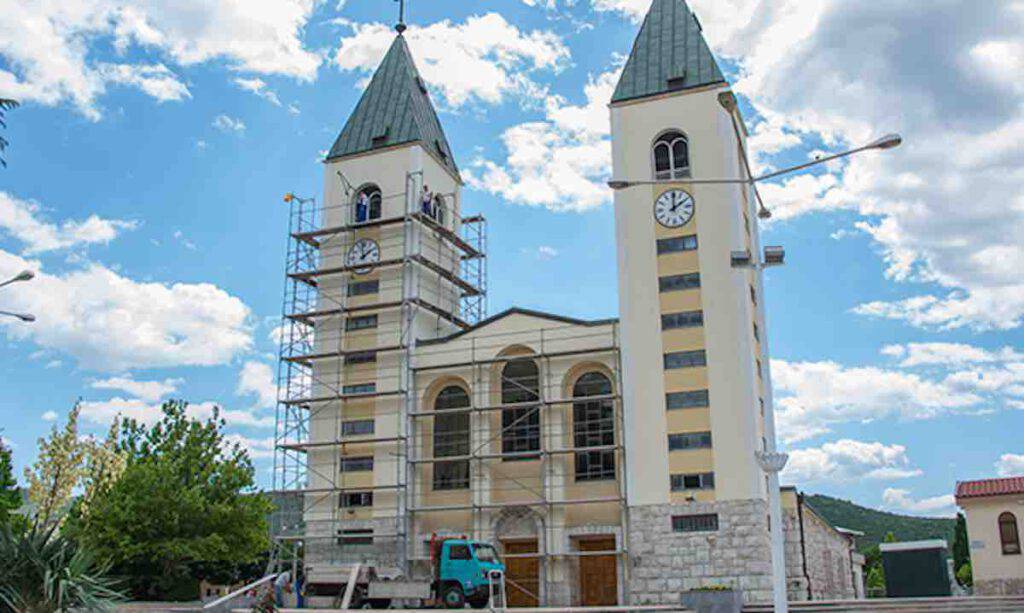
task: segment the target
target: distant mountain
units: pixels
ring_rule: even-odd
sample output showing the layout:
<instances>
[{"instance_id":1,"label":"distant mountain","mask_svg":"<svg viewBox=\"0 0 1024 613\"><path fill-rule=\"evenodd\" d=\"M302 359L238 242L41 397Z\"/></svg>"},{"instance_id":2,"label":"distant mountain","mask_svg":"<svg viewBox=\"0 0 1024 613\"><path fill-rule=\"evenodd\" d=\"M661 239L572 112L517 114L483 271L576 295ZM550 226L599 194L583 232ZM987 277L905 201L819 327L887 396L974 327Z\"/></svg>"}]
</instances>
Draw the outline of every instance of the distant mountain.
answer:
<instances>
[{"instance_id":1,"label":"distant mountain","mask_svg":"<svg viewBox=\"0 0 1024 613\"><path fill-rule=\"evenodd\" d=\"M908 541L932 539L943 539L952 544L955 522L955 518L929 518L896 514L863 507L852 502L823 495L807 494L804 499L813 509L824 517L834 526L865 532L865 536L858 538L858 549L862 552L881 542L888 532L892 532L897 541Z\"/></svg>"}]
</instances>

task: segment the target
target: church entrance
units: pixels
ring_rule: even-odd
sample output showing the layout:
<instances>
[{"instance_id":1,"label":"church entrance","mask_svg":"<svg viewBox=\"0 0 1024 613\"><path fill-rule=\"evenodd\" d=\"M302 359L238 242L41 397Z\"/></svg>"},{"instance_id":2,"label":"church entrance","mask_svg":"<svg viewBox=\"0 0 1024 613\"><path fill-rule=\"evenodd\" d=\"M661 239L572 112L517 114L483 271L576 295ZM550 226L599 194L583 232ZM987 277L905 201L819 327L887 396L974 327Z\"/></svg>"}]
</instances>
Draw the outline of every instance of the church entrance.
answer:
<instances>
[{"instance_id":1,"label":"church entrance","mask_svg":"<svg viewBox=\"0 0 1024 613\"><path fill-rule=\"evenodd\" d=\"M606 606L618 604L617 583L617 571L616 556L612 554L579 555L579 582L580 604L584 606ZM607 552L616 550L615 536L581 539L577 541L579 552Z\"/></svg>"},{"instance_id":2,"label":"church entrance","mask_svg":"<svg viewBox=\"0 0 1024 613\"><path fill-rule=\"evenodd\" d=\"M503 560L506 567L506 580L507 604L511 607L539 607L539 591L540 587L539 576L539 557L533 557L507 557ZM538 541L533 539L502 540L505 556L517 556L527 554L536 554L538 550Z\"/></svg>"}]
</instances>

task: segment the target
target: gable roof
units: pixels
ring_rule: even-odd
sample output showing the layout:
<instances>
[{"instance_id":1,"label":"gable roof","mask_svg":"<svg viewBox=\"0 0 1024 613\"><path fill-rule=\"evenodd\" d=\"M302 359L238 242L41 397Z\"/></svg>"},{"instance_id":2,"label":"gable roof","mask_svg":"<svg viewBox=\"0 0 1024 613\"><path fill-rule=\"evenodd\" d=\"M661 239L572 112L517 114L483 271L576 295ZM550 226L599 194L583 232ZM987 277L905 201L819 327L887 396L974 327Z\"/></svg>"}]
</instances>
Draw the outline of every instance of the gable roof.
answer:
<instances>
[{"instance_id":1,"label":"gable roof","mask_svg":"<svg viewBox=\"0 0 1024 613\"><path fill-rule=\"evenodd\" d=\"M958 482L956 486L956 498L958 499L1005 495L1024 494L1024 476L1016 477L988 479Z\"/></svg>"},{"instance_id":2,"label":"gable roof","mask_svg":"<svg viewBox=\"0 0 1024 613\"><path fill-rule=\"evenodd\" d=\"M444 165L458 176L459 172L449 144L427 90L425 83L419 75L404 37L399 33L376 71L358 103L325 159L330 160L395 145L417 142L439 158Z\"/></svg>"},{"instance_id":3,"label":"gable roof","mask_svg":"<svg viewBox=\"0 0 1024 613\"><path fill-rule=\"evenodd\" d=\"M654 0L637 36L612 98L613 103L718 83L726 83L725 79L702 33L702 28L684 0Z\"/></svg>"},{"instance_id":4,"label":"gable roof","mask_svg":"<svg viewBox=\"0 0 1024 613\"><path fill-rule=\"evenodd\" d=\"M447 336L431 339L425 339L417 340L418 344L433 344L446 342L457 338L480 329L492 323L510 316L518 314L574 325L589 326L605 325L617 322L618 318L612 318L596 320L585 320L519 307L513 307L482 320L470 327Z\"/></svg>"}]
</instances>

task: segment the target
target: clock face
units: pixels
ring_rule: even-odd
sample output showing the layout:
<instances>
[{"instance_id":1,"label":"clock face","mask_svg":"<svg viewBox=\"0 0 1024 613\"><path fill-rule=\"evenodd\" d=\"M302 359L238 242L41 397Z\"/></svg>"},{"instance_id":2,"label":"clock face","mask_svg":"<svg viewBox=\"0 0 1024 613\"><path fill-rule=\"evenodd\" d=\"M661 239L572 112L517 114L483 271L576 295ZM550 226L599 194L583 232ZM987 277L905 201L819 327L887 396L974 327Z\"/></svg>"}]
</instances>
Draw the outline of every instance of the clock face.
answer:
<instances>
[{"instance_id":1,"label":"clock face","mask_svg":"<svg viewBox=\"0 0 1024 613\"><path fill-rule=\"evenodd\" d=\"M380 250L379 246L375 241L368 239L360 239L350 248L346 256L346 265L352 267L363 266L354 270L358 274L364 274L368 272L372 269L372 265L380 261Z\"/></svg>"},{"instance_id":2,"label":"clock face","mask_svg":"<svg viewBox=\"0 0 1024 613\"><path fill-rule=\"evenodd\" d=\"M687 192L680 190L669 190L660 195L654 204L654 214L657 221L665 227L674 228L683 226L692 219L695 208L693 197Z\"/></svg>"}]
</instances>

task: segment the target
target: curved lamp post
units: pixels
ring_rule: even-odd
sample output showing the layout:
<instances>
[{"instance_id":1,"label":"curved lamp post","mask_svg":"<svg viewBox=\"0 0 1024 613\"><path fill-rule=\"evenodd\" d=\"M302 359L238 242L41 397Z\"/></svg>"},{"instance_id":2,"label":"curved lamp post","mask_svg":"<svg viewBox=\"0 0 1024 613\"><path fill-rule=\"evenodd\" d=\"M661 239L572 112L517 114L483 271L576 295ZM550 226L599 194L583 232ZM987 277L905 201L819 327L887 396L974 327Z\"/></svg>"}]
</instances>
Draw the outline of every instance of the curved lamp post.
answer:
<instances>
[{"instance_id":1,"label":"curved lamp post","mask_svg":"<svg viewBox=\"0 0 1024 613\"><path fill-rule=\"evenodd\" d=\"M25 270L8 280L0 283L0 288L18 282L26 282L31 280L35 277L35 273L29 270ZM6 316L15 318L27 323L35 322L35 316L31 314L10 312L6 311L0 311L0 316Z\"/></svg>"}]
</instances>

